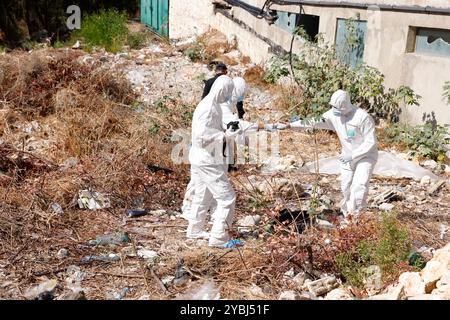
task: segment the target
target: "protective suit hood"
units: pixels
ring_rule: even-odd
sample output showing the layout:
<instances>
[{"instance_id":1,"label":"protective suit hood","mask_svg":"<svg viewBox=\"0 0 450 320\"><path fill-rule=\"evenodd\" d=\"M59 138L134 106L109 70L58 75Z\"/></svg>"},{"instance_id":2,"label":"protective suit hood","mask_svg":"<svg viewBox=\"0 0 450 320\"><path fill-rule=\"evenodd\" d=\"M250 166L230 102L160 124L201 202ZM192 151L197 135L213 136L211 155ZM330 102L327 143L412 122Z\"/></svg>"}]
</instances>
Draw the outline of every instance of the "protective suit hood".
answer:
<instances>
[{"instance_id":1,"label":"protective suit hood","mask_svg":"<svg viewBox=\"0 0 450 320\"><path fill-rule=\"evenodd\" d=\"M243 78L239 77L237 77L233 79L234 87L232 102L234 103L238 102L242 102L244 99L246 91L246 82Z\"/></svg>"},{"instance_id":2,"label":"protective suit hood","mask_svg":"<svg viewBox=\"0 0 450 320\"><path fill-rule=\"evenodd\" d=\"M342 90L337 90L332 96L330 100L330 105L337 110L343 115L347 115L348 114L352 111L356 109L352 104L350 100L350 97L348 93Z\"/></svg>"},{"instance_id":3,"label":"protective suit hood","mask_svg":"<svg viewBox=\"0 0 450 320\"><path fill-rule=\"evenodd\" d=\"M209 94L203 99L214 105L218 105L229 101L232 96L234 88L234 84L231 78L225 75L224 75L217 78L213 85Z\"/></svg>"}]
</instances>

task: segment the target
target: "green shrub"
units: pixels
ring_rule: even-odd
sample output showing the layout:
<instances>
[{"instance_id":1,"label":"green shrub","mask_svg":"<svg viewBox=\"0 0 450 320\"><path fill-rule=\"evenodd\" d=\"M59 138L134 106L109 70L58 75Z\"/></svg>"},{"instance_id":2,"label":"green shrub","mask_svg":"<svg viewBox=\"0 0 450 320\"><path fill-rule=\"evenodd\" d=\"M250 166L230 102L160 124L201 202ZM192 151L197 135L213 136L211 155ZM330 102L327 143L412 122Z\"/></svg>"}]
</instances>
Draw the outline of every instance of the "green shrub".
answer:
<instances>
[{"instance_id":1,"label":"green shrub","mask_svg":"<svg viewBox=\"0 0 450 320\"><path fill-rule=\"evenodd\" d=\"M135 49L137 50L142 49L145 45L147 41L148 37L148 34L144 32L133 32L135 33L130 33L127 38L127 43L130 47L131 49Z\"/></svg>"},{"instance_id":2,"label":"green shrub","mask_svg":"<svg viewBox=\"0 0 450 320\"><path fill-rule=\"evenodd\" d=\"M108 51L114 53L120 51L126 42L128 37L127 18L126 14L115 9L110 9L106 10L101 10L100 13L87 15L82 21L82 28L74 33L74 39L83 39L87 45L88 49L94 47L100 47L104 48Z\"/></svg>"},{"instance_id":3,"label":"green shrub","mask_svg":"<svg viewBox=\"0 0 450 320\"><path fill-rule=\"evenodd\" d=\"M349 66L338 59L335 47L321 43L317 45L307 40L298 54L293 56L292 63L293 74L302 91L302 100L294 110L288 110L293 115L300 116L301 118L318 117L329 109L329 103L331 96L336 90L341 89L348 91L354 103L365 109L377 119L386 119L391 122L398 122L402 104L409 105L418 105L418 101L421 97L408 87L402 86L396 89L386 89L384 85L384 75L377 69L364 65L360 65L355 68ZM291 73L291 68L289 56L272 58L266 71L265 80L271 83L275 83L282 77Z\"/></svg>"},{"instance_id":4,"label":"green shrub","mask_svg":"<svg viewBox=\"0 0 450 320\"><path fill-rule=\"evenodd\" d=\"M201 60L202 60L203 54L202 52L203 50L200 44L195 44L184 51L184 55L188 57L192 62L197 62Z\"/></svg>"},{"instance_id":5,"label":"green shrub","mask_svg":"<svg viewBox=\"0 0 450 320\"><path fill-rule=\"evenodd\" d=\"M372 265L378 265L382 272L383 279L389 279L389 276L396 273L396 266L403 262L408 262L409 254L411 250L411 242L406 228L401 225L397 218L395 213L383 213L381 221L378 224L378 232L374 240L366 240L360 241L354 249L340 254L336 256L336 263L341 274L346 280L350 284L357 287L362 288L366 277L366 268Z\"/></svg>"},{"instance_id":6,"label":"green shrub","mask_svg":"<svg viewBox=\"0 0 450 320\"><path fill-rule=\"evenodd\" d=\"M447 153L446 145L450 143L450 140L447 135L448 129L448 125L438 125L431 123L418 126L412 126L404 124L396 124L389 127L384 130L381 139L387 144L396 144L408 149L412 156L419 156L441 162L446 162L446 151Z\"/></svg>"}]
</instances>

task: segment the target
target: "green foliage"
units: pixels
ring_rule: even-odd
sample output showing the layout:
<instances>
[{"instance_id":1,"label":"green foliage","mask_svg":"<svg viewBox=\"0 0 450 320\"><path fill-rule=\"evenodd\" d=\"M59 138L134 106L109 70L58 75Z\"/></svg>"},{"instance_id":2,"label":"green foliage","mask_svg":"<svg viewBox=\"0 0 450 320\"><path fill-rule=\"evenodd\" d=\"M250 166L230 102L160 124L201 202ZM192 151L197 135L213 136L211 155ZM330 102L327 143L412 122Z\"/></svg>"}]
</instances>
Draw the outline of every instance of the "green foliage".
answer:
<instances>
[{"instance_id":1,"label":"green foliage","mask_svg":"<svg viewBox=\"0 0 450 320\"><path fill-rule=\"evenodd\" d=\"M127 39L127 43L130 47L131 49L135 49L137 50L142 49L145 45L148 39L148 34L144 32L132 32L134 33L129 33Z\"/></svg>"},{"instance_id":2,"label":"green foliage","mask_svg":"<svg viewBox=\"0 0 450 320\"><path fill-rule=\"evenodd\" d=\"M151 120L150 123L149 128L148 130L151 135L155 135L158 134L161 128L160 124L157 122L153 120Z\"/></svg>"},{"instance_id":3,"label":"green foliage","mask_svg":"<svg viewBox=\"0 0 450 320\"><path fill-rule=\"evenodd\" d=\"M347 281L350 284L360 288L363 287L367 274L366 268L372 265L376 265L380 267L384 279L387 279L392 274L396 272L395 268L398 264L408 261L409 255L411 248L411 242L407 230L400 223L397 218L395 213L383 213L381 221L378 224L378 233L375 239L368 239L359 242L356 247L349 251L340 254L336 256L336 262L341 274Z\"/></svg>"},{"instance_id":4,"label":"green foliage","mask_svg":"<svg viewBox=\"0 0 450 320\"><path fill-rule=\"evenodd\" d=\"M102 10L97 14L90 14L85 17L82 22L82 28L74 33L73 39L83 39L88 47L103 47L108 51L114 53L120 51L126 42L129 36L129 32L126 25L127 21L127 16L124 12L120 12L115 9L110 9L106 10Z\"/></svg>"},{"instance_id":5,"label":"green foliage","mask_svg":"<svg viewBox=\"0 0 450 320\"><path fill-rule=\"evenodd\" d=\"M190 47L184 51L184 55L188 57L191 61L196 62L202 60L202 49L201 45L197 44L191 47Z\"/></svg>"},{"instance_id":6,"label":"green foliage","mask_svg":"<svg viewBox=\"0 0 450 320\"><path fill-rule=\"evenodd\" d=\"M447 104L450 105L450 81L446 81L443 87L444 92L443 93L443 97Z\"/></svg>"},{"instance_id":7,"label":"green foliage","mask_svg":"<svg viewBox=\"0 0 450 320\"><path fill-rule=\"evenodd\" d=\"M404 124L395 124L385 129L381 137L381 139L387 144L396 144L407 148L413 156L419 156L441 162L446 162L446 145L450 143L447 133L448 131L448 125L438 125L431 123L419 126L411 126Z\"/></svg>"},{"instance_id":8,"label":"green foliage","mask_svg":"<svg viewBox=\"0 0 450 320\"><path fill-rule=\"evenodd\" d=\"M298 55L294 55L292 65L295 78L300 85L301 92L297 97L301 100L294 108L289 110L291 114L306 118L312 117L317 118L329 109L329 103L331 96L336 90L341 89L348 91L354 104L358 104L365 109L377 119L386 119L391 122L398 122L402 103L409 105L418 105L419 95L415 94L413 90L405 86L387 90L384 85L384 75L376 69L365 65L361 65L353 69L338 60L335 47L322 44L319 46L307 41ZM273 57L266 72L266 80L274 84L283 76L290 74L290 67L289 56L283 57Z\"/></svg>"}]
</instances>

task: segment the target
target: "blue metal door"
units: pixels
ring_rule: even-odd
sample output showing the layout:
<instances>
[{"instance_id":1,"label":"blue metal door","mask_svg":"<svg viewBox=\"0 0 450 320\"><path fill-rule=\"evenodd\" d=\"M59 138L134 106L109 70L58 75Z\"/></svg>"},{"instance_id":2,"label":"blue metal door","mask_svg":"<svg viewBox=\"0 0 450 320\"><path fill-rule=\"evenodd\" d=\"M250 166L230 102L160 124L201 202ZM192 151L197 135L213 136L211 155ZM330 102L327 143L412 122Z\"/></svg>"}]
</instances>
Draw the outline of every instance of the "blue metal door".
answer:
<instances>
[{"instance_id":1,"label":"blue metal door","mask_svg":"<svg viewBox=\"0 0 450 320\"><path fill-rule=\"evenodd\" d=\"M147 25L163 36L168 37L169 35L169 0L141 0L141 22Z\"/></svg>"},{"instance_id":2,"label":"blue metal door","mask_svg":"<svg viewBox=\"0 0 450 320\"><path fill-rule=\"evenodd\" d=\"M365 43L365 38L367 27L367 22L365 21L354 20L338 19L336 33L336 48L338 57L345 63L353 67L355 67L363 63Z\"/></svg>"}]
</instances>

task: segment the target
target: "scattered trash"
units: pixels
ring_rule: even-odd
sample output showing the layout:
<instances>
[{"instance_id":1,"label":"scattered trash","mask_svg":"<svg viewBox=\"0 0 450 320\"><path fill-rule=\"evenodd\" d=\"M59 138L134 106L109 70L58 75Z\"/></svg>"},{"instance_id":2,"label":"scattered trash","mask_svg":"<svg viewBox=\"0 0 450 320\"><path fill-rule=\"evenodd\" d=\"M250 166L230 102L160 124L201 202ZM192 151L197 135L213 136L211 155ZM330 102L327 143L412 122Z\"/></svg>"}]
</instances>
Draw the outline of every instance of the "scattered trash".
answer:
<instances>
[{"instance_id":1,"label":"scattered trash","mask_svg":"<svg viewBox=\"0 0 450 320\"><path fill-rule=\"evenodd\" d=\"M152 266L156 264L159 259L157 252L150 250L145 249L141 249L137 251L137 255L142 258L146 260L147 264L147 265Z\"/></svg>"},{"instance_id":2,"label":"scattered trash","mask_svg":"<svg viewBox=\"0 0 450 320\"><path fill-rule=\"evenodd\" d=\"M57 256L59 259L63 259L67 257L68 255L68 250L64 248L62 249L60 249L57 254Z\"/></svg>"},{"instance_id":3,"label":"scattered trash","mask_svg":"<svg viewBox=\"0 0 450 320\"><path fill-rule=\"evenodd\" d=\"M52 300L54 299L53 295L56 288L58 284L58 280L48 280L29 290L25 293L25 297L30 300Z\"/></svg>"},{"instance_id":4,"label":"scattered trash","mask_svg":"<svg viewBox=\"0 0 450 320\"><path fill-rule=\"evenodd\" d=\"M247 233L251 232L254 227L260 224L261 220L261 216L257 215L252 215L254 216L247 216L241 219L237 222L238 230L238 232L243 233Z\"/></svg>"},{"instance_id":5,"label":"scattered trash","mask_svg":"<svg viewBox=\"0 0 450 320\"><path fill-rule=\"evenodd\" d=\"M163 284L167 286L168 285L172 283L174 281L175 277L173 276L166 276L161 279L161 280Z\"/></svg>"},{"instance_id":6,"label":"scattered trash","mask_svg":"<svg viewBox=\"0 0 450 320\"><path fill-rule=\"evenodd\" d=\"M131 218L134 218L144 216L148 214L147 210L127 210L127 216Z\"/></svg>"},{"instance_id":7,"label":"scattered trash","mask_svg":"<svg viewBox=\"0 0 450 320\"><path fill-rule=\"evenodd\" d=\"M119 245L123 243L127 243L131 242L131 240L128 233L124 232L119 232L119 233L108 235L103 235L98 237L94 240L89 241L88 244L92 246L116 245Z\"/></svg>"},{"instance_id":8,"label":"scattered trash","mask_svg":"<svg viewBox=\"0 0 450 320\"><path fill-rule=\"evenodd\" d=\"M109 198L95 191L84 190L79 192L78 204L80 208L80 209L99 210L109 208L111 207L111 204Z\"/></svg>"},{"instance_id":9,"label":"scattered trash","mask_svg":"<svg viewBox=\"0 0 450 320\"><path fill-rule=\"evenodd\" d=\"M65 300L70 301L83 300L87 300L84 291L80 291L76 292L72 292L66 293L60 296L57 300Z\"/></svg>"},{"instance_id":10,"label":"scattered trash","mask_svg":"<svg viewBox=\"0 0 450 320\"><path fill-rule=\"evenodd\" d=\"M372 202L376 205L381 205L387 203L403 200L403 196L398 190L390 189L373 198Z\"/></svg>"},{"instance_id":11,"label":"scattered trash","mask_svg":"<svg viewBox=\"0 0 450 320\"><path fill-rule=\"evenodd\" d=\"M87 264L95 261L104 262L115 262L120 261L120 256L116 254L111 254L107 255L101 255L103 256L92 255L83 257L80 263L83 264Z\"/></svg>"},{"instance_id":12,"label":"scattered trash","mask_svg":"<svg viewBox=\"0 0 450 320\"><path fill-rule=\"evenodd\" d=\"M410 254L408 257L408 261L410 266L413 266L421 270L425 267L427 262L426 259L418 252L414 251L410 253Z\"/></svg>"},{"instance_id":13,"label":"scattered trash","mask_svg":"<svg viewBox=\"0 0 450 320\"><path fill-rule=\"evenodd\" d=\"M380 210L385 211L391 211L396 207L392 204L388 203L384 203L379 206L379 208Z\"/></svg>"},{"instance_id":14,"label":"scattered trash","mask_svg":"<svg viewBox=\"0 0 450 320\"><path fill-rule=\"evenodd\" d=\"M174 299L176 300L220 300L220 290L212 280L207 280L200 284L194 286L185 293Z\"/></svg>"},{"instance_id":15,"label":"scattered trash","mask_svg":"<svg viewBox=\"0 0 450 320\"><path fill-rule=\"evenodd\" d=\"M293 279L295 275L294 269L292 267L290 270L284 273L283 277L287 279Z\"/></svg>"},{"instance_id":16,"label":"scattered trash","mask_svg":"<svg viewBox=\"0 0 450 320\"><path fill-rule=\"evenodd\" d=\"M427 170L420 166L410 161L402 159L392 153L383 151L379 151L378 161L374 169L374 174L380 176L396 178L410 178L419 181L425 176L429 176L429 179L434 181L438 180L438 176L434 175L431 171ZM319 160L319 173L324 174L340 175L340 163L337 156ZM315 172L315 163L308 163L306 166L310 172Z\"/></svg>"},{"instance_id":17,"label":"scattered trash","mask_svg":"<svg viewBox=\"0 0 450 320\"><path fill-rule=\"evenodd\" d=\"M57 203L53 203L52 202L51 207L53 211L53 213L58 214L63 214L64 212L64 211L61 206Z\"/></svg>"},{"instance_id":18,"label":"scattered trash","mask_svg":"<svg viewBox=\"0 0 450 320\"><path fill-rule=\"evenodd\" d=\"M331 291L339 286L335 276L330 276L314 281L308 282L306 285L310 293L317 297L324 295Z\"/></svg>"},{"instance_id":19,"label":"scattered trash","mask_svg":"<svg viewBox=\"0 0 450 320\"><path fill-rule=\"evenodd\" d=\"M297 229L300 234L306 229L306 227L310 222L310 217L308 212L294 209L284 209L280 211L280 212L278 220L282 223L288 222L288 226L289 225L295 222Z\"/></svg>"},{"instance_id":20,"label":"scattered trash","mask_svg":"<svg viewBox=\"0 0 450 320\"><path fill-rule=\"evenodd\" d=\"M237 239L235 240L231 240L225 244L224 243L223 248L230 249L234 248L241 247L244 245L242 241Z\"/></svg>"},{"instance_id":21,"label":"scattered trash","mask_svg":"<svg viewBox=\"0 0 450 320\"><path fill-rule=\"evenodd\" d=\"M317 226L320 228L327 229L332 229L336 227L331 223L329 221L318 219L316 219Z\"/></svg>"},{"instance_id":22,"label":"scattered trash","mask_svg":"<svg viewBox=\"0 0 450 320\"><path fill-rule=\"evenodd\" d=\"M428 189L427 193L432 196L433 195L434 195L447 183L446 180L441 180L435 183Z\"/></svg>"},{"instance_id":23,"label":"scattered trash","mask_svg":"<svg viewBox=\"0 0 450 320\"><path fill-rule=\"evenodd\" d=\"M76 42L72 47L72 49L80 49L82 47L80 42L78 39Z\"/></svg>"}]
</instances>

